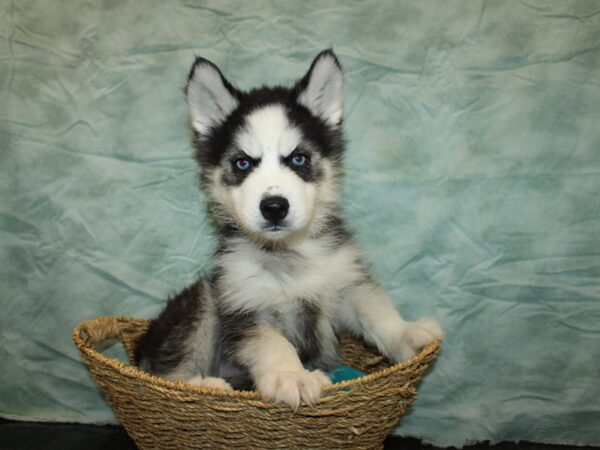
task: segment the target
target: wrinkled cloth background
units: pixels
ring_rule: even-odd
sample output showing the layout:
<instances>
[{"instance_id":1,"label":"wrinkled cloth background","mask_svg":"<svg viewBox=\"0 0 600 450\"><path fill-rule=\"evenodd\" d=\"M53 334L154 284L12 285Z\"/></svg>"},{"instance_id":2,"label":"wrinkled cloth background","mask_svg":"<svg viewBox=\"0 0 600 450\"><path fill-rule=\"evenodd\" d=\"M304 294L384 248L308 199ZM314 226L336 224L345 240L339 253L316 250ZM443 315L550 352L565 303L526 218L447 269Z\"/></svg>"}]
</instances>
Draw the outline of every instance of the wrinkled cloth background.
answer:
<instances>
[{"instance_id":1,"label":"wrinkled cloth background","mask_svg":"<svg viewBox=\"0 0 600 450\"><path fill-rule=\"evenodd\" d=\"M300 2L234 1L61 1L5 0L0 2L0 231L1 274L0 353L0 416L18 419L104 423L116 420L80 361L69 334L78 321L102 315L154 316L171 296L208 268L214 244L197 181L183 88L195 54L215 61L232 82L245 89L260 84L289 84L304 74L317 51L333 45L346 71L346 130L348 140L344 208L375 274L409 320L425 314L438 317L447 333L442 355L419 388L419 399L395 432L440 445L458 445L477 440L523 440L569 444L600 444L600 4L596 1L547 1L497 2L475 1L316 1Z\"/></svg>"}]
</instances>

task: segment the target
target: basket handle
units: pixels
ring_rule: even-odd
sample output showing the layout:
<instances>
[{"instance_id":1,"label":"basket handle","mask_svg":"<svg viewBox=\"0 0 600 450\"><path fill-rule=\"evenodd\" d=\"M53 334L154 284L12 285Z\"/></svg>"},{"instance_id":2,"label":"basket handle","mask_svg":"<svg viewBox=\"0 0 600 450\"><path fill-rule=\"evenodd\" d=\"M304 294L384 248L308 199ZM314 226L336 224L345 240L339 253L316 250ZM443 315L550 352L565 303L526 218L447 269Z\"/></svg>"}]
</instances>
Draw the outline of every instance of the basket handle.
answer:
<instances>
[{"instance_id":1,"label":"basket handle","mask_svg":"<svg viewBox=\"0 0 600 450\"><path fill-rule=\"evenodd\" d=\"M100 317L98 318L89 320L79 323L76 327L73 334L80 340L85 347L92 347L105 341L119 337L121 329L118 322L117 317Z\"/></svg>"},{"instance_id":2,"label":"basket handle","mask_svg":"<svg viewBox=\"0 0 600 450\"><path fill-rule=\"evenodd\" d=\"M120 340L132 361L136 341L141 335L145 333L149 323L147 320L128 317L112 316L101 317L85 321L78 324L73 331L73 339L76 345L81 349L88 349L99 350L111 341L118 339Z\"/></svg>"}]
</instances>

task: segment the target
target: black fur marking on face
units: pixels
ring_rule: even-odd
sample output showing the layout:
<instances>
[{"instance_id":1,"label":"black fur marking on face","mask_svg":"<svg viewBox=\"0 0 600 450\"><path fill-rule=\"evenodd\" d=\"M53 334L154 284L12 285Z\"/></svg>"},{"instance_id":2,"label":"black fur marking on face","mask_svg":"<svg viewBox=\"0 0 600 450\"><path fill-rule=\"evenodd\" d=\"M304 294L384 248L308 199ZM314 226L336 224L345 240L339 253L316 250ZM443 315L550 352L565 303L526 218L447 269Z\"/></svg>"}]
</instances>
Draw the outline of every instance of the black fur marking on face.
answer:
<instances>
[{"instance_id":1,"label":"black fur marking on face","mask_svg":"<svg viewBox=\"0 0 600 450\"><path fill-rule=\"evenodd\" d=\"M302 148L299 147L286 157L281 157L281 162L294 172L305 182L317 182L321 179L323 174L321 169L318 164L319 163L314 162L310 153ZM293 159L300 154L306 158L304 165L298 166L293 164Z\"/></svg>"},{"instance_id":2,"label":"black fur marking on face","mask_svg":"<svg viewBox=\"0 0 600 450\"><path fill-rule=\"evenodd\" d=\"M204 167L214 167L219 165L227 154L234 146L234 138L237 132L245 126L246 122L246 118L254 111L270 104L282 103L286 103L290 101L290 91L282 87L277 87L271 88L264 87L248 92L237 91L238 95L238 107L219 125L213 127L206 135L202 136L196 134L196 156L200 165Z\"/></svg>"},{"instance_id":3,"label":"black fur marking on face","mask_svg":"<svg viewBox=\"0 0 600 450\"><path fill-rule=\"evenodd\" d=\"M299 94L295 88L290 89L282 87L262 87L248 92L235 91L240 105L221 124L214 127L204 136L196 135L195 143L197 160L201 167L207 168L219 166L235 144L233 140L237 132L245 126L247 117L253 112L261 108L271 105L282 105L291 126L299 128L305 140L311 143L322 156L336 160L341 159L343 148L342 128L329 125L319 118L315 116L304 106L298 103L297 98Z\"/></svg>"},{"instance_id":4,"label":"black fur marking on face","mask_svg":"<svg viewBox=\"0 0 600 450\"><path fill-rule=\"evenodd\" d=\"M185 357L186 342L190 335L195 331L197 326L206 312L202 281L197 281L169 301L166 307L158 317L152 321L146 334L138 341L135 352L135 361L138 366L143 361L151 373L160 374L165 374L177 368ZM212 344L206 342L207 346Z\"/></svg>"},{"instance_id":5,"label":"black fur marking on face","mask_svg":"<svg viewBox=\"0 0 600 450\"><path fill-rule=\"evenodd\" d=\"M227 157L229 160L229 165L225 164L222 180L225 185L234 187L241 185L246 178L254 169L260 165L260 159L251 158L242 151L238 151ZM239 159L245 159L250 163L250 167L248 169L244 170L239 169L236 164Z\"/></svg>"},{"instance_id":6,"label":"black fur marking on face","mask_svg":"<svg viewBox=\"0 0 600 450\"><path fill-rule=\"evenodd\" d=\"M286 113L291 126L299 128L303 139L313 145L318 152L324 157L330 158L336 161L341 160L343 151L344 143L341 127L336 127L329 125L319 118L315 116L304 106L299 104L294 99L294 104L290 105L286 105Z\"/></svg>"}]
</instances>

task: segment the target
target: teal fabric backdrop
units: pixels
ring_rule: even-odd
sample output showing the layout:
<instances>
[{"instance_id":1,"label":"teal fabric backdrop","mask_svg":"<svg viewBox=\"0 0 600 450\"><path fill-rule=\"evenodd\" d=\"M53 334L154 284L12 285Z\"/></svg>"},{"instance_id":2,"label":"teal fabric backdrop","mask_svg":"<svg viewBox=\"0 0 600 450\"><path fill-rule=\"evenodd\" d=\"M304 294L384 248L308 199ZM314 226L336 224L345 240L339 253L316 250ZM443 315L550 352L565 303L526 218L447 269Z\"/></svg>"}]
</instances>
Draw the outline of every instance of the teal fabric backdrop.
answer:
<instances>
[{"instance_id":1,"label":"teal fabric backdrop","mask_svg":"<svg viewBox=\"0 0 600 450\"><path fill-rule=\"evenodd\" d=\"M0 416L19 419L103 423L116 420L80 362L69 335L76 322L101 315L154 316L166 300L207 268L214 243L198 188L183 90L186 74L196 54L212 59L243 89L262 83L290 83L303 74L318 51L333 45L346 71L347 177L344 186L344 208L375 274L410 320L427 313L439 318L447 333L442 355L421 386L418 401L395 431L441 445L459 445L476 440L523 440L576 444L600 444L600 4L596 1L288 1L79 1L1 0L0 5L0 237L1 268L0 357Z\"/></svg>"}]
</instances>

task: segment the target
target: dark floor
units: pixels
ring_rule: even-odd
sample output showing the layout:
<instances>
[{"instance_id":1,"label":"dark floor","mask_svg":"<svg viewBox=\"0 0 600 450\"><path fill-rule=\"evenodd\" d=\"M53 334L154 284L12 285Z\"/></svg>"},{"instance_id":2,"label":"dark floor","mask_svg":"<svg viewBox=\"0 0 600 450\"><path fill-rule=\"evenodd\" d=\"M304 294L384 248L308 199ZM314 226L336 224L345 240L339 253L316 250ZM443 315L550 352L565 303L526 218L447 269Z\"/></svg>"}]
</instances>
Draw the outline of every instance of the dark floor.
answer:
<instances>
[{"instance_id":1,"label":"dark floor","mask_svg":"<svg viewBox=\"0 0 600 450\"><path fill-rule=\"evenodd\" d=\"M0 419L0 450L100 450L104 449L117 450L135 450L135 446L123 429L117 426L99 426L72 424L54 424L7 421ZM502 443L495 445L481 444L465 447L465 450L568 450L574 447L526 443ZM406 450L438 450L440 448L422 444L417 439L409 438L389 437L385 444L385 450L401 449ZM579 450L600 450L599 448L585 447L575 447Z\"/></svg>"}]
</instances>

